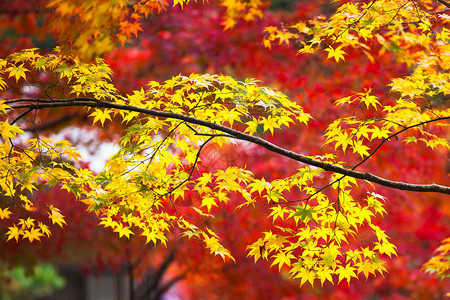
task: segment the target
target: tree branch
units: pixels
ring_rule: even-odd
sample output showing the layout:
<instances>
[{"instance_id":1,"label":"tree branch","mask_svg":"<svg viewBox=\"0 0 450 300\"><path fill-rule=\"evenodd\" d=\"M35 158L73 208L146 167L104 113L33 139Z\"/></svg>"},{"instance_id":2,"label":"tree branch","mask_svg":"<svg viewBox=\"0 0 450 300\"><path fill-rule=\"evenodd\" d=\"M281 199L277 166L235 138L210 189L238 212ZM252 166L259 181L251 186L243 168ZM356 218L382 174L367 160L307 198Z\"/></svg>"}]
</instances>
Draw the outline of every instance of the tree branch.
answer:
<instances>
[{"instance_id":1,"label":"tree branch","mask_svg":"<svg viewBox=\"0 0 450 300\"><path fill-rule=\"evenodd\" d=\"M165 272L166 272L170 264L172 264L175 258L175 251L173 248L166 257L162 263L156 271L152 271L148 277L147 280L143 283L141 288L144 290L139 293L139 299L160 299L161 295L165 291L178 281L183 278L178 279L166 288L167 287L159 287Z\"/></svg>"},{"instance_id":2,"label":"tree branch","mask_svg":"<svg viewBox=\"0 0 450 300\"><path fill-rule=\"evenodd\" d=\"M220 131L225 133L236 139L250 142L265 148L270 151L302 163L324 169L324 170L364 180L387 187L400 190L422 192L433 192L445 194L450 194L450 187L436 184L415 184L389 180L378 176L368 172L361 172L327 163L305 156L283 148L269 142L259 137L253 136L222 125L177 113L155 110L129 105L113 103L86 97L78 97L67 99L55 99L50 103L42 103L35 99L35 103L18 104L20 100L28 102L31 99L17 99L4 102L11 105L12 109L41 109L54 107L83 106L95 108L106 108L137 112L151 116L181 120L189 123L207 127L211 129ZM435 120L448 120L450 117L444 117Z\"/></svg>"},{"instance_id":3,"label":"tree branch","mask_svg":"<svg viewBox=\"0 0 450 300\"><path fill-rule=\"evenodd\" d=\"M437 1L445 6L450 8L450 2L449 2L442 0L437 0Z\"/></svg>"}]
</instances>

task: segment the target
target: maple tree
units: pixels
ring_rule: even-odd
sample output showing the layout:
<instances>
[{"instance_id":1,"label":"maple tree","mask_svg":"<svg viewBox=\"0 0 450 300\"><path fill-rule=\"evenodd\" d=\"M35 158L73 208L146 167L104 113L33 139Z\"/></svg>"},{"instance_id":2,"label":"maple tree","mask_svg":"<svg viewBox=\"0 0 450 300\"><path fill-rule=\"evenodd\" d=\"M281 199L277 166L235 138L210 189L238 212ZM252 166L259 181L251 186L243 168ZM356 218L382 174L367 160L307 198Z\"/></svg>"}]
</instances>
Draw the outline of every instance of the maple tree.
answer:
<instances>
[{"instance_id":1,"label":"maple tree","mask_svg":"<svg viewBox=\"0 0 450 300\"><path fill-rule=\"evenodd\" d=\"M12 221L6 234L8 240L26 239L33 241L50 235L49 226L32 218L13 217L13 212L36 210L30 193L43 185L58 186L72 193L100 216L101 223L126 237L139 233L149 242L166 244L168 231L172 231L199 241L212 253L233 259L230 251L220 244L214 226L207 226L220 205L237 208L236 215L255 206L268 207L268 217L274 222L247 249L254 260L265 259L282 269L287 267L292 277L299 277L300 283L348 281L360 274L367 278L370 273L384 273L382 255L396 255L395 247L375 221L375 215L385 215L384 203L386 199L358 179L397 189L448 194L450 188L436 184L409 184L355 170L375 159L389 140L404 140L401 150L412 146L408 143L420 142L444 156L448 146L446 139L448 80L448 51L445 2L425 1L411 9L413 2L374 1L369 3L345 3L329 18L321 17L287 27L266 27L265 47L270 47L274 43L295 43L301 47L299 54L324 51L326 58L341 62L348 55L365 55L368 60L382 59L387 51L400 64L414 67L409 75L391 80L390 89L401 96L384 99L375 95L370 88L340 97L335 103L342 111L343 116L330 120L324 135L323 150L307 156L277 146L269 141L283 128L302 123L307 124L317 115L306 113L303 107L276 90L260 86L257 80L239 81L224 75L179 75L163 82L151 81L146 88L121 94L110 80L111 71L101 58L91 63L67 54L67 49L59 48L49 55L40 55L36 49L27 49L11 55L1 62L4 79L2 86L7 93L2 104L5 119L2 124L3 150L2 191L11 199L1 212L1 217ZM41 117L33 111L46 109L89 106L93 122L103 126L113 120L121 122L128 129L120 140L121 150L109 160L104 171L96 174L76 164L80 154L65 141L54 142L43 137L33 138L25 144L15 138L24 132L15 123L22 122L39 123ZM99 20L98 25L115 24L118 34L110 37L110 31L98 28L75 32L64 30L60 38L84 60L112 49L114 38L123 43L129 36L136 35L140 17L133 16L120 1L111 7L106 0L99 5L100 11L87 4L85 11L96 12L120 10L112 22L89 14L78 22ZM208 149L223 149L234 140L246 141L305 164L289 170L275 179L255 176L242 165L212 167L204 161L202 153ZM238 16L251 19L260 12L245 13L249 6L240 6L240 1L222 1L228 8L223 25L230 30ZM46 74L49 83L34 98L14 97L14 81L40 86L39 74ZM57 7L52 26L66 24L73 12L70 1L53 1L48 5ZM50 223L62 226L65 222L60 209L50 204L47 209ZM370 240L363 236L368 230L373 233ZM119 21L130 15L129 21ZM136 9L136 14L147 14Z\"/></svg>"}]
</instances>

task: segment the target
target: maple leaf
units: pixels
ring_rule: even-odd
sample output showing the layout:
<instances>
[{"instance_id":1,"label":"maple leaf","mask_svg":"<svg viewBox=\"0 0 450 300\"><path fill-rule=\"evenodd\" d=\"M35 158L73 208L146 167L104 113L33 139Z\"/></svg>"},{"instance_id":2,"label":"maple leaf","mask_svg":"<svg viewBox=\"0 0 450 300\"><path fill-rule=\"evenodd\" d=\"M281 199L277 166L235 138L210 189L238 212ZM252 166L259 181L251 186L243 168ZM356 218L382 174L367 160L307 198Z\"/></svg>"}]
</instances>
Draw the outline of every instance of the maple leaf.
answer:
<instances>
[{"instance_id":1,"label":"maple leaf","mask_svg":"<svg viewBox=\"0 0 450 300\"><path fill-rule=\"evenodd\" d=\"M250 183L247 188L251 188L250 193L253 193L254 191L258 191L258 192L261 196L261 193L265 190L270 190L272 187L271 183L266 181L264 177L260 180L258 179L254 179L254 182Z\"/></svg>"},{"instance_id":2,"label":"maple leaf","mask_svg":"<svg viewBox=\"0 0 450 300\"><path fill-rule=\"evenodd\" d=\"M280 125L277 119L272 117L273 116L267 116L269 117L262 120L262 124L264 124L264 131L270 130L272 136L275 128L280 128Z\"/></svg>"},{"instance_id":3,"label":"maple leaf","mask_svg":"<svg viewBox=\"0 0 450 300\"><path fill-rule=\"evenodd\" d=\"M294 208L296 209L295 213L293 214L294 218L295 216L299 216L302 222L306 222L308 220L312 220L313 218L313 214L315 211L313 207L306 208L302 206L295 206Z\"/></svg>"},{"instance_id":4,"label":"maple leaf","mask_svg":"<svg viewBox=\"0 0 450 300\"><path fill-rule=\"evenodd\" d=\"M12 226L14 227L8 227L9 230L8 231L6 234L8 236L7 241L8 241L13 238L18 242L20 235L22 235L23 231L15 225Z\"/></svg>"},{"instance_id":5,"label":"maple leaf","mask_svg":"<svg viewBox=\"0 0 450 300\"><path fill-rule=\"evenodd\" d=\"M27 219L19 219L19 223L22 227L23 228L33 228L34 226L34 224L36 220L32 218L28 217Z\"/></svg>"},{"instance_id":6,"label":"maple leaf","mask_svg":"<svg viewBox=\"0 0 450 300\"><path fill-rule=\"evenodd\" d=\"M352 277L357 278L357 276L355 272L356 269L353 267L349 265L345 266L339 266L338 270L336 270L336 274L340 275L339 276L338 279L338 283L339 283L344 279L346 279L348 283L349 286L350 284L350 280Z\"/></svg>"},{"instance_id":7,"label":"maple leaf","mask_svg":"<svg viewBox=\"0 0 450 300\"><path fill-rule=\"evenodd\" d=\"M39 229L35 228L31 228L30 230L25 230L23 234L23 239L24 239L28 238L30 242L33 242L33 240L37 240L40 241L40 237L43 236L43 235Z\"/></svg>"},{"instance_id":8,"label":"maple leaf","mask_svg":"<svg viewBox=\"0 0 450 300\"><path fill-rule=\"evenodd\" d=\"M293 34L288 31L287 31L283 33L280 32L277 36L279 38L279 42L280 46L284 41L287 44L289 44L289 40L293 37Z\"/></svg>"},{"instance_id":9,"label":"maple leaf","mask_svg":"<svg viewBox=\"0 0 450 300\"><path fill-rule=\"evenodd\" d=\"M351 147L353 151L353 153L358 153L361 157L362 158L365 156L367 156L371 154L366 150L370 150L370 148L364 145L363 144L362 140L356 140L358 141L354 141L353 145Z\"/></svg>"},{"instance_id":10,"label":"maple leaf","mask_svg":"<svg viewBox=\"0 0 450 300\"><path fill-rule=\"evenodd\" d=\"M367 279L370 273L375 274L375 272L374 268L372 264L369 260L365 260L361 263L358 263L358 274L362 272L365 275L366 279Z\"/></svg>"},{"instance_id":11,"label":"maple leaf","mask_svg":"<svg viewBox=\"0 0 450 300\"><path fill-rule=\"evenodd\" d=\"M227 30L233 28L237 23L238 22L234 19L230 18L227 18L221 22L221 26L222 25L224 26L224 30Z\"/></svg>"},{"instance_id":12,"label":"maple leaf","mask_svg":"<svg viewBox=\"0 0 450 300\"><path fill-rule=\"evenodd\" d=\"M278 205L274 207L269 208L273 211L269 214L269 218L271 216L273 216L273 221L275 221L279 216L283 221L284 219L284 214L287 213L288 213L288 209L285 207L280 206L282 205Z\"/></svg>"},{"instance_id":13,"label":"maple leaf","mask_svg":"<svg viewBox=\"0 0 450 300\"><path fill-rule=\"evenodd\" d=\"M205 186L209 183L211 182L212 178L212 174L208 173L205 173L201 176L203 177L198 178L197 180L200 186Z\"/></svg>"},{"instance_id":14,"label":"maple leaf","mask_svg":"<svg viewBox=\"0 0 450 300\"><path fill-rule=\"evenodd\" d=\"M186 3L189 3L190 0L173 0L173 4L174 2L173 6L176 6L178 3L181 7L182 8L184 7L182 6Z\"/></svg>"},{"instance_id":15,"label":"maple leaf","mask_svg":"<svg viewBox=\"0 0 450 300\"><path fill-rule=\"evenodd\" d=\"M137 38L138 32L139 31L143 31L143 30L140 23L136 21L137 22L129 22L125 20L126 21L124 21L120 23L121 29L121 33L125 35L126 36L131 36L133 33Z\"/></svg>"},{"instance_id":16,"label":"maple leaf","mask_svg":"<svg viewBox=\"0 0 450 300\"><path fill-rule=\"evenodd\" d=\"M38 227L39 225L40 231L43 233L41 234L48 236L46 237L50 237L51 233L48 226L40 222L39 221Z\"/></svg>"},{"instance_id":17,"label":"maple leaf","mask_svg":"<svg viewBox=\"0 0 450 300\"><path fill-rule=\"evenodd\" d=\"M212 207L213 206L219 207L218 206L216 202L214 197L208 196L209 197L205 197L202 199L202 203L200 207L206 206L208 210L209 213Z\"/></svg>"},{"instance_id":18,"label":"maple leaf","mask_svg":"<svg viewBox=\"0 0 450 300\"><path fill-rule=\"evenodd\" d=\"M393 253L396 257L397 255L396 246L391 243L390 243L385 240L381 243L377 242L375 244L374 250L378 250L381 254L385 254L389 256L390 258Z\"/></svg>"},{"instance_id":19,"label":"maple leaf","mask_svg":"<svg viewBox=\"0 0 450 300\"><path fill-rule=\"evenodd\" d=\"M381 105L376 96L370 95L369 96L370 91L369 91L364 95L365 96L360 98L360 101L365 103L367 108L369 108L369 106L373 106L376 110L377 106L377 105Z\"/></svg>"},{"instance_id":20,"label":"maple leaf","mask_svg":"<svg viewBox=\"0 0 450 300\"><path fill-rule=\"evenodd\" d=\"M358 218L361 223L365 221L365 220L370 223L372 216L374 216L373 212L366 207L364 207L364 208L358 211L358 215L357 216Z\"/></svg>"},{"instance_id":21,"label":"maple leaf","mask_svg":"<svg viewBox=\"0 0 450 300\"><path fill-rule=\"evenodd\" d=\"M317 277L320 279L322 287L323 285L323 283L327 280L333 283L333 279L331 274L332 274L330 269L325 268L321 268L318 272L317 270Z\"/></svg>"},{"instance_id":22,"label":"maple leaf","mask_svg":"<svg viewBox=\"0 0 450 300\"><path fill-rule=\"evenodd\" d=\"M254 262L256 263L259 259L261 257L265 258L263 257L267 256L267 252L265 249L265 242L263 238L259 238L257 241L248 246L247 246L246 250L250 250L248 254L247 253L247 257L252 256L254 257Z\"/></svg>"},{"instance_id":23,"label":"maple leaf","mask_svg":"<svg viewBox=\"0 0 450 300\"><path fill-rule=\"evenodd\" d=\"M317 277L317 275L315 271L306 269L307 268L301 267L303 268L300 268L296 275L292 278L301 278L300 285L301 287L304 283L308 282L312 285L310 286L314 286L314 281Z\"/></svg>"},{"instance_id":24,"label":"maple leaf","mask_svg":"<svg viewBox=\"0 0 450 300\"><path fill-rule=\"evenodd\" d=\"M119 233L119 237L125 236L128 240L130 238L130 234L134 234L130 229L130 228L121 224L114 229L114 232L118 232Z\"/></svg>"},{"instance_id":25,"label":"maple leaf","mask_svg":"<svg viewBox=\"0 0 450 300\"><path fill-rule=\"evenodd\" d=\"M258 121L253 117L252 121L249 121L244 124L246 124L248 125L244 132L248 132L251 135L257 132L258 126Z\"/></svg>"},{"instance_id":26,"label":"maple leaf","mask_svg":"<svg viewBox=\"0 0 450 300\"><path fill-rule=\"evenodd\" d=\"M60 212L60 210L52 205L50 205L49 208L50 212L48 212L49 217L52 221L52 225L53 224L57 223L60 227L63 227L63 223L67 225L66 220L65 222L64 217Z\"/></svg>"},{"instance_id":27,"label":"maple leaf","mask_svg":"<svg viewBox=\"0 0 450 300\"><path fill-rule=\"evenodd\" d=\"M18 127L14 125L10 125L7 119L6 121L2 122L0 122L0 134L3 138L4 140L13 139L18 134L22 134L24 133L23 130Z\"/></svg>"},{"instance_id":28,"label":"maple leaf","mask_svg":"<svg viewBox=\"0 0 450 300\"><path fill-rule=\"evenodd\" d=\"M98 121L100 121L102 125L103 126L106 119L112 120L110 115L111 111L106 109L104 110L99 109L95 109L95 111L88 116L94 116L93 124L94 122L94 124Z\"/></svg>"},{"instance_id":29,"label":"maple leaf","mask_svg":"<svg viewBox=\"0 0 450 300\"><path fill-rule=\"evenodd\" d=\"M345 61L344 54L346 54L347 53L340 49L344 46L340 46L335 49L333 47L329 46L325 51L329 52L328 53L327 59L332 58L334 58L337 63L340 59L341 59Z\"/></svg>"},{"instance_id":30,"label":"maple leaf","mask_svg":"<svg viewBox=\"0 0 450 300\"><path fill-rule=\"evenodd\" d=\"M375 128L371 129L372 135L371 139L381 139L388 138L391 132L390 130L386 128L382 128L374 127Z\"/></svg>"},{"instance_id":31,"label":"maple leaf","mask_svg":"<svg viewBox=\"0 0 450 300\"><path fill-rule=\"evenodd\" d=\"M214 218L214 215L209 214L205 213L204 213L199 209L195 207L193 207L191 208L199 214L206 217L213 218Z\"/></svg>"},{"instance_id":32,"label":"maple leaf","mask_svg":"<svg viewBox=\"0 0 450 300\"><path fill-rule=\"evenodd\" d=\"M275 259L271 265L272 266L278 264L279 268L280 271L283 265L290 266L291 264L291 259L295 259L295 256L290 252L286 252L282 251L272 256L272 258L274 257Z\"/></svg>"},{"instance_id":33,"label":"maple leaf","mask_svg":"<svg viewBox=\"0 0 450 300\"><path fill-rule=\"evenodd\" d=\"M0 218L3 219L8 219L10 214L12 214L9 210L9 208L7 207L3 209L0 208Z\"/></svg>"},{"instance_id":34,"label":"maple leaf","mask_svg":"<svg viewBox=\"0 0 450 300\"><path fill-rule=\"evenodd\" d=\"M10 77L14 76L16 79L17 82L20 78L26 79L26 75L25 72L29 72L29 70L28 69L24 67L24 63L19 66L9 67L9 68L5 70L10 73L9 76Z\"/></svg>"},{"instance_id":35,"label":"maple leaf","mask_svg":"<svg viewBox=\"0 0 450 300\"><path fill-rule=\"evenodd\" d=\"M195 237L199 238L202 232L201 231L198 227L192 224L190 224L184 220L182 218L181 222L183 226L179 226L182 228L186 228L186 229L182 234L182 236L187 236L189 240L190 239L193 237Z\"/></svg>"}]
</instances>

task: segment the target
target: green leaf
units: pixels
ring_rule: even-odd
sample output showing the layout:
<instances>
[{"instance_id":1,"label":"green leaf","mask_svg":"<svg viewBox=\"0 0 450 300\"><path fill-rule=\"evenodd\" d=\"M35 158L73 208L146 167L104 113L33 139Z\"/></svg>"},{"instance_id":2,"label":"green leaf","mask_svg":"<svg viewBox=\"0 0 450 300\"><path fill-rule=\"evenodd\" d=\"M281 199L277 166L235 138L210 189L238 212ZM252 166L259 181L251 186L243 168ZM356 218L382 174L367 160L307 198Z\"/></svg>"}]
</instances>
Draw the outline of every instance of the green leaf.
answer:
<instances>
[{"instance_id":1,"label":"green leaf","mask_svg":"<svg viewBox=\"0 0 450 300\"><path fill-rule=\"evenodd\" d=\"M305 221L309 220L313 219L313 214L315 211L313 208L309 207L310 208L306 208L303 206L295 206L296 211L293 215L294 217L299 215L302 222L307 222Z\"/></svg>"}]
</instances>

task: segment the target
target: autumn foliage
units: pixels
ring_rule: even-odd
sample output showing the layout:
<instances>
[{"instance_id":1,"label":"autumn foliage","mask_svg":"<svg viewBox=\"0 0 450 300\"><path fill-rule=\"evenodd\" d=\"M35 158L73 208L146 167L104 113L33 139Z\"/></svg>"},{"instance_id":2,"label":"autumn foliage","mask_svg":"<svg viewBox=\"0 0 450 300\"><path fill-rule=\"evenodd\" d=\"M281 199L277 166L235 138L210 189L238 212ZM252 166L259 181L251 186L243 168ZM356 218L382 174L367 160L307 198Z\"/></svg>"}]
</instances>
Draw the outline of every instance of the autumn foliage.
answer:
<instances>
[{"instance_id":1,"label":"autumn foliage","mask_svg":"<svg viewBox=\"0 0 450 300\"><path fill-rule=\"evenodd\" d=\"M85 262L109 263L119 271L123 262L139 261L141 276L153 261L138 254L152 247L152 256L163 262L170 248L176 257L173 272L190 283L179 283L187 298L215 296L260 298L269 293L277 297L308 293L318 298L333 291L335 299L372 295L420 298L441 297L446 291L446 280L438 281L426 273L442 278L449 277L448 232L450 209L448 180L450 65L449 3L445 1L298 1L288 4L282 1L232 0L203 3L186 0L106 1L52 0L37 12L30 7L11 7L0 19L6 33L13 33L0 60L0 154L1 226L6 248L26 256L25 245L55 245L49 256L62 254L61 245L84 239L96 241L97 258L85 257ZM103 143L114 142L116 149L99 171L83 160L80 150L91 147L95 153ZM74 139L70 132L94 132L89 142ZM43 24L26 34L19 22L24 22ZM44 251L36 246L36 257L45 257ZM74 221L82 215L88 222L82 225ZM3 258L10 260L12 251L4 251ZM290 5L291 13L276 7Z\"/></svg>"}]
</instances>

